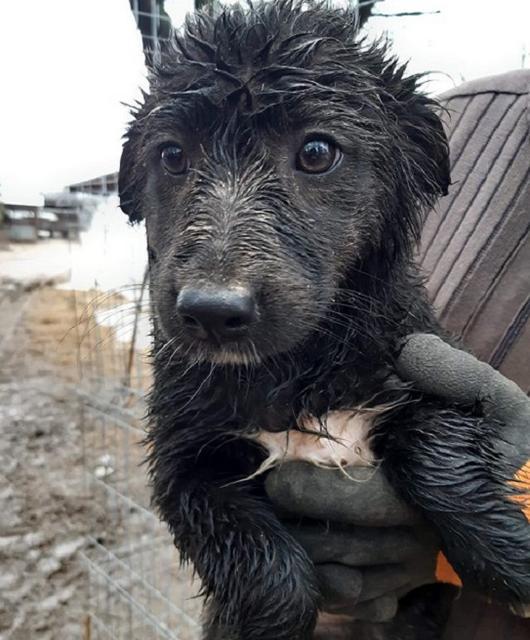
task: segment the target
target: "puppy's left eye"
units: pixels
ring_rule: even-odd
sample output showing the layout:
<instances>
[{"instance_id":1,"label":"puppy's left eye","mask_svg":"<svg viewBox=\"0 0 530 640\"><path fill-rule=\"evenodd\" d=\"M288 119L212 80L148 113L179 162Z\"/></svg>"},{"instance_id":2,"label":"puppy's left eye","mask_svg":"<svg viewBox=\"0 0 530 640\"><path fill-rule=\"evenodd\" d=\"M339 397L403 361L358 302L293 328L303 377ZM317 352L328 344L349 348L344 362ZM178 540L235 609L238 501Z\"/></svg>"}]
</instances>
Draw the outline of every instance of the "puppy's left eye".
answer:
<instances>
[{"instance_id":1,"label":"puppy's left eye","mask_svg":"<svg viewBox=\"0 0 530 640\"><path fill-rule=\"evenodd\" d=\"M173 175L181 175L187 172L189 168L189 161L182 147L177 144L170 144L163 147L160 152L160 160L163 167L167 172Z\"/></svg>"},{"instance_id":2,"label":"puppy's left eye","mask_svg":"<svg viewBox=\"0 0 530 640\"><path fill-rule=\"evenodd\" d=\"M340 148L332 142L324 139L315 139L317 138L306 141L296 156L296 168L301 171L311 174L320 174L328 171L337 166L342 156Z\"/></svg>"}]
</instances>

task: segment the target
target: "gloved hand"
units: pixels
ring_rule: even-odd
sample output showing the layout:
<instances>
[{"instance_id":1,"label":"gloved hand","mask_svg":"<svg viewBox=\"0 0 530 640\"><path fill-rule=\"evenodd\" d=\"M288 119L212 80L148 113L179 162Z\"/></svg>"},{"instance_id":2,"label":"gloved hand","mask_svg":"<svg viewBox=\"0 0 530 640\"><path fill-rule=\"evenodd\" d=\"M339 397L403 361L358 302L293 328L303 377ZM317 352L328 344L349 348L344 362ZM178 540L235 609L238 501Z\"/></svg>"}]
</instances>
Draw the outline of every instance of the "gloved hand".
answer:
<instances>
[{"instance_id":1,"label":"gloved hand","mask_svg":"<svg viewBox=\"0 0 530 640\"><path fill-rule=\"evenodd\" d=\"M336 614L345 614L358 620L381 622L391 619L396 614L398 598L420 585L433 582L438 546L436 539L415 513L397 497L381 471L370 468L354 468L347 470L352 479L339 470L322 469L305 462L290 462L282 465L270 474L266 482L267 492L293 535L304 547L315 564L320 583L324 611ZM303 522L302 517L312 518L312 523Z\"/></svg>"},{"instance_id":2,"label":"gloved hand","mask_svg":"<svg viewBox=\"0 0 530 640\"><path fill-rule=\"evenodd\" d=\"M478 360L470 354L450 346L437 336L430 334L413 334L406 338L397 362L397 373L404 380L413 382L415 387L421 391L447 399L457 404L468 405L479 404L485 415L494 418L504 425L502 432L503 439L498 442L499 450L509 457L517 468L521 468L530 460L530 400L517 384L509 380L489 365Z\"/></svg>"},{"instance_id":3,"label":"gloved hand","mask_svg":"<svg viewBox=\"0 0 530 640\"><path fill-rule=\"evenodd\" d=\"M502 436L496 443L497 450L509 460L514 469L520 470L514 475L514 485L521 494L519 502L530 523L530 400L517 384L509 380L489 365L478 360L472 355L452 347L433 334L412 334L405 339L397 364L397 371L401 378L413 382L416 388L426 393L443 397L457 404L473 405L478 404L486 417L494 418L503 425ZM511 610L517 615L530 618L530 603L526 605L511 606Z\"/></svg>"},{"instance_id":4,"label":"gloved hand","mask_svg":"<svg viewBox=\"0 0 530 640\"><path fill-rule=\"evenodd\" d=\"M359 619L375 622L390 619L395 613L398 598L419 585L434 581L437 546L434 537L411 510L398 499L380 471L369 469L352 469L348 472L357 482L352 481L339 471L322 470L303 462L283 464L267 478L267 490L273 502L291 521L291 531L306 549L316 565L321 581L325 610L332 612L345 612ZM517 385L471 355L451 347L435 335L415 334L406 339L397 363L398 374L424 392L446 398L459 404L480 404L485 414L494 417L504 424L503 439L498 445L505 455L509 455L517 468L523 468L530 458L530 401ZM304 516L320 523L309 524L292 521L293 516Z\"/></svg>"}]
</instances>

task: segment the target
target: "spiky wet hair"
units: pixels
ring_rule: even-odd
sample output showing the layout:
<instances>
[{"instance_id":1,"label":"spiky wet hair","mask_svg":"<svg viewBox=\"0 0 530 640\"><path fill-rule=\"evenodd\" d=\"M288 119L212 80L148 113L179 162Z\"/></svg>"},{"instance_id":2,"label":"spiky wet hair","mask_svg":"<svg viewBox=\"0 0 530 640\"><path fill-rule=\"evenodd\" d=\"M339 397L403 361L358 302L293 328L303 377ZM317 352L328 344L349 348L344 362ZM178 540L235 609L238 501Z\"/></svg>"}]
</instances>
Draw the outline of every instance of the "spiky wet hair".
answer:
<instances>
[{"instance_id":1,"label":"spiky wet hair","mask_svg":"<svg viewBox=\"0 0 530 640\"><path fill-rule=\"evenodd\" d=\"M346 121L357 141L380 158L381 182L388 191L388 201L398 205L404 217L403 242L409 244L418 238L421 211L430 206L438 195L447 193L449 174L447 145L437 113L437 103L417 90L423 76L405 76L406 67L390 55L386 41L369 43L358 35L356 11L350 8L332 8L329 2L303 2L299 0L278 0L226 7L217 18L201 13L188 16L182 29L176 32L154 60L149 76L151 89L134 113L134 120L128 132L120 172L121 207L135 222L143 218L139 206L143 178L142 171L135 171L135 162L141 155L138 149L143 127L151 120L170 120L178 115L193 127L210 120L213 128L219 115L234 122L241 113L258 126L278 132L319 118L319 123ZM323 115L321 106L324 101L329 105L328 113Z\"/></svg>"}]
</instances>

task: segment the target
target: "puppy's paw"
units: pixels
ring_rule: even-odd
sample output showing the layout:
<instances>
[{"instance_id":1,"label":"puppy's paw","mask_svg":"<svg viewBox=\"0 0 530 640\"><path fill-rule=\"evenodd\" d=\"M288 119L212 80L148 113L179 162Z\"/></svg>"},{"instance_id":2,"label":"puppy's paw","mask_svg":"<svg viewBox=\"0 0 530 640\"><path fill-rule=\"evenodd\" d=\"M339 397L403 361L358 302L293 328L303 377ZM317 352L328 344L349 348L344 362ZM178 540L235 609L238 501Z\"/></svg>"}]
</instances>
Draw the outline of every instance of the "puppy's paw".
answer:
<instances>
[{"instance_id":1,"label":"puppy's paw","mask_svg":"<svg viewBox=\"0 0 530 640\"><path fill-rule=\"evenodd\" d=\"M281 545L271 549L266 558L247 564L246 576L235 566L222 598L212 598L208 606L204 628L206 640L311 640L316 622L319 596L312 564L301 548L295 544L284 547Z\"/></svg>"}]
</instances>

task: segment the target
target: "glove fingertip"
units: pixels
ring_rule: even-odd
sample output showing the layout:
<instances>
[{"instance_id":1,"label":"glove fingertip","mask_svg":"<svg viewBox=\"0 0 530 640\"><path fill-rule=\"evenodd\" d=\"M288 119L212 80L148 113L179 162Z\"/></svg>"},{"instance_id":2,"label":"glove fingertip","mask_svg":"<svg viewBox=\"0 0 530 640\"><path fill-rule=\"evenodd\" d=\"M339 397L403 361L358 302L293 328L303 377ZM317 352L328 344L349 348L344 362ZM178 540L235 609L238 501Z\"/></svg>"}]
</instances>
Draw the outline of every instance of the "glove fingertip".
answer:
<instances>
[{"instance_id":1,"label":"glove fingertip","mask_svg":"<svg viewBox=\"0 0 530 640\"><path fill-rule=\"evenodd\" d=\"M387 594L371 601L365 602L356 606L352 613L354 618L361 621L376 623L388 622L394 618L398 609L398 601L395 594Z\"/></svg>"}]
</instances>

